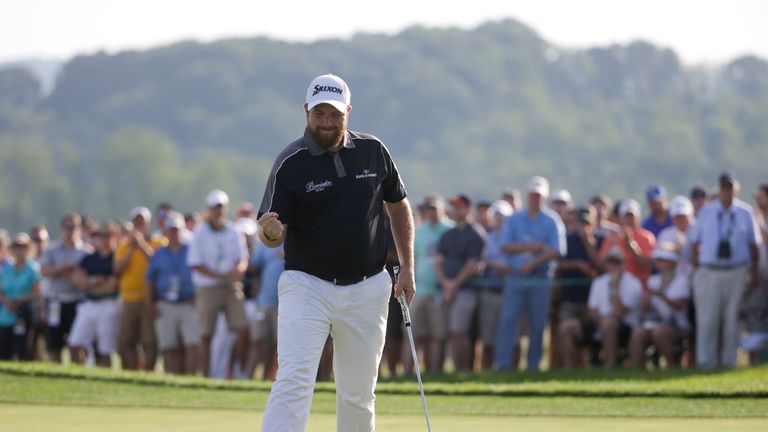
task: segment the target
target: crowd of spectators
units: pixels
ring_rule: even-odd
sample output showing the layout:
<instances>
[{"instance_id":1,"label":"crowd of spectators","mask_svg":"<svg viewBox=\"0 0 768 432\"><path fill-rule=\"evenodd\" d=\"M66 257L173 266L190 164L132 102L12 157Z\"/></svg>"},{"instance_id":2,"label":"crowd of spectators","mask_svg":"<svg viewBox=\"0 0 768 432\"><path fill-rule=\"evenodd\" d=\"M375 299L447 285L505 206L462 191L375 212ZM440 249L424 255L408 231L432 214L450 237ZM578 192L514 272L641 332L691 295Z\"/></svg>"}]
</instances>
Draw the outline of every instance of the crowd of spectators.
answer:
<instances>
[{"instance_id":1,"label":"crowd of spectators","mask_svg":"<svg viewBox=\"0 0 768 432\"><path fill-rule=\"evenodd\" d=\"M761 185L755 193L754 208L738 198L740 184L732 174L720 175L716 189L695 186L689 194L670 197L663 185L649 186L645 198L649 215L643 219L644 206L632 198L613 201L603 193L578 206L565 188L550 192L549 180L539 176L529 179L522 195L515 189L505 190L497 200L476 200L460 193L447 201L433 193L416 204L415 269L417 293L411 308L415 341L424 368L427 372L496 370L553 368L616 367L653 368L696 367L703 370L736 367L739 350L749 364L768 363L768 245L768 185ZM283 249L260 246L253 206L246 201L238 207L234 220L228 219L229 196L216 189L207 195L205 212L182 215L168 203L157 204L154 216L148 207L134 207L125 221L111 220L100 223L73 212L61 217L57 240L52 241L43 225L12 236L0 229L0 360L70 361L108 367L119 357L119 367L236 379L253 378L273 379L276 373L278 282L284 266ZM383 363L391 374L411 372L413 366L397 303L392 298ZM332 352L329 342L317 375L321 380L330 377ZM389 253L388 267L394 275L397 253Z\"/></svg>"},{"instance_id":2,"label":"crowd of spectators","mask_svg":"<svg viewBox=\"0 0 768 432\"><path fill-rule=\"evenodd\" d=\"M418 205L415 247L417 293L412 309L416 343L428 371L445 371L445 353L450 355L455 371L520 369L604 367L663 368L689 367L705 370L737 367L737 352L743 351L744 364L768 363L768 247L763 240L768 234L768 184L760 185L754 196L754 208L738 198L741 186L732 174L722 173L715 188L694 186L688 194L671 197L663 185L650 185L646 191L647 217L643 217L644 205L632 198L614 201L600 193L578 206L565 188L550 192L549 180L538 176L529 179L523 195L514 189L506 190L498 200L475 202L464 194L446 200L431 194ZM401 356L404 370L411 371L408 346L387 341L387 358ZM403 338L396 332L391 332L389 339ZM544 363L545 339L549 349ZM397 370L391 361L388 369Z\"/></svg>"}]
</instances>

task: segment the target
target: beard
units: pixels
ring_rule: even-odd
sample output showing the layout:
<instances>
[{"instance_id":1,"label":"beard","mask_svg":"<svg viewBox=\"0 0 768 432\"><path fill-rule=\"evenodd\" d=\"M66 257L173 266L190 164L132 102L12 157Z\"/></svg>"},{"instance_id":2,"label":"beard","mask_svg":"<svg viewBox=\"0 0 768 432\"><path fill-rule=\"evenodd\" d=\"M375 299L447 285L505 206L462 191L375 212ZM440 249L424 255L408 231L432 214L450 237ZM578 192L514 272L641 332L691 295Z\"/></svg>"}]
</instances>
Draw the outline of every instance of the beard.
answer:
<instances>
[{"instance_id":1,"label":"beard","mask_svg":"<svg viewBox=\"0 0 768 432\"><path fill-rule=\"evenodd\" d=\"M322 129L318 127L310 128L310 134L321 149L328 150L336 146L341 143L345 132L343 128L330 128Z\"/></svg>"}]
</instances>

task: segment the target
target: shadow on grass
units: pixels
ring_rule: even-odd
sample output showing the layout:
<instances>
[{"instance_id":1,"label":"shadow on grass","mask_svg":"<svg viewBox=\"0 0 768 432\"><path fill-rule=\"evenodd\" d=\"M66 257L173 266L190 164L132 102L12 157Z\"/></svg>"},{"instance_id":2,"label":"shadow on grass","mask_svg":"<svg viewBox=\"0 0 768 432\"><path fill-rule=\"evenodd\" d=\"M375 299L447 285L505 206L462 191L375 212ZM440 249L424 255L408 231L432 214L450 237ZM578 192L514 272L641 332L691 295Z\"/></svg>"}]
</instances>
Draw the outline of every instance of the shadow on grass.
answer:
<instances>
[{"instance_id":1,"label":"shadow on grass","mask_svg":"<svg viewBox=\"0 0 768 432\"><path fill-rule=\"evenodd\" d=\"M633 370L627 369L615 370L583 369L581 370L557 370L534 372L536 371L506 371L500 372L492 371L476 373L423 373L422 376L425 381L446 383L463 383L468 382L497 384L502 383L528 383L558 381L659 381L695 376L713 376L731 372L731 370L718 370L705 372L693 370L674 369L666 370ZM405 374L381 379L380 382L405 382L415 380L415 374Z\"/></svg>"}]
</instances>

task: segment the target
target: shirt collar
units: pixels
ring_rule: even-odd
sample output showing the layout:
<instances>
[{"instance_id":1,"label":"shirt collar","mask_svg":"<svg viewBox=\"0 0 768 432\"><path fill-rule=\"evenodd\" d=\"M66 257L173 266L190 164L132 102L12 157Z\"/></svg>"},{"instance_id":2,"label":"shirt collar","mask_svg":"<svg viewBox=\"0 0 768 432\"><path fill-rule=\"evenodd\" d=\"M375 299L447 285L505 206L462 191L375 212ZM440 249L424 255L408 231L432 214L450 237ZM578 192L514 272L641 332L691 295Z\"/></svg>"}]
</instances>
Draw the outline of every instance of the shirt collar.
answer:
<instances>
[{"instance_id":1,"label":"shirt collar","mask_svg":"<svg viewBox=\"0 0 768 432\"><path fill-rule=\"evenodd\" d=\"M327 152L327 151L321 148L314 139L309 131L309 128L306 128L304 134L303 139L307 146L310 152L314 156L319 156ZM352 149L356 148L356 146L350 137L348 130L344 135L343 147L348 149Z\"/></svg>"}]
</instances>

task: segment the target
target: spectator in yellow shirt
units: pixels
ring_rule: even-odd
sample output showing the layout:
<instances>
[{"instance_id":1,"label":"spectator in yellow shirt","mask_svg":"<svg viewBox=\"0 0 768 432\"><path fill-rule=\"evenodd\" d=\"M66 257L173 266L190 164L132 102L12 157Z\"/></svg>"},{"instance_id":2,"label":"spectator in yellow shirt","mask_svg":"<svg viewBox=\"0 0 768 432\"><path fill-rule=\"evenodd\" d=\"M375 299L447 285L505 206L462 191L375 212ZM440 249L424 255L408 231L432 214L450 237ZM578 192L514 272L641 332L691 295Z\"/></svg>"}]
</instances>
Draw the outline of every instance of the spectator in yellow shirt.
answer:
<instances>
[{"instance_id":1,"label":"spectator in yellow shirt","mask_svg":"<svg viewBox=\"0 0 768 432\"><path fill-rule=\"evenodd\" d=\"M151 211L145 207L136 207L131 211L130 216L133 227L115 253L114 269L117 274L122 308L119 326L118 347L123 369L136 370L140 365L138 348L140 344L144 353L143 369L150 371L154 369L156 358L156 344L153 319L145 302L146 290L145 277L150 258L156 249L165 245L165 238L152 238L148 235L151 221Z\"/></svg>"}]
</instances>

